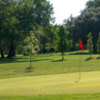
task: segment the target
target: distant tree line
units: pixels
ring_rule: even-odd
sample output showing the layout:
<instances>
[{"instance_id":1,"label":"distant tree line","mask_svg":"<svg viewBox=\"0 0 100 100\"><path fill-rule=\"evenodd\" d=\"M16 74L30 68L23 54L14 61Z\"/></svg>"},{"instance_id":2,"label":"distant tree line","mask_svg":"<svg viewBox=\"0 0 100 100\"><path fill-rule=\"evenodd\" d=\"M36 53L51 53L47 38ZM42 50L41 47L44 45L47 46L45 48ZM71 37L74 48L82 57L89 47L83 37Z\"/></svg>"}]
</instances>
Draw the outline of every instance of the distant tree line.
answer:
<instances>
[{"instance_id":1,"label":"distant tree line","mask_svg":"<svg viewBox=\"0 0 100 100\"><path fill-rule=\"evenodd\" d=\"M82 40L85 46L86 49L87 47L86 48L88 37L88 33L90 32L92 33L93 41L93 52L96 53L97 51L97 42L100 30L100 0L89 0L86 4L86 5L85 9L81 11L81 13L78 17L74 17L71 15L69 19L65 20L65 25L67 30L68 30L70 34L69 35L71 36L69 36L73 41L73 50L77 49L74 47L77 47L77 43L79 43L79 40Z\"/></svg>"},{"instance_id":2,"label":"distant tree line","mask_svg":"<svg viewBox=\"0 0 100 100\"><path fill-rule=\"evenodd\" d=\"M86 4L86 5L85 9L81 11L81 13L78 17L74 17L71 15L69 19L65 20L63 25L56 25L52 24L55 20L55 19L52 15L54 14L52 4L47 0L0 0L0 52L1 58L5 58L5 55L7 55L7 58L11 58L15 56L17 52L26 55L30 55L37 52L39 53L54 52L61 52L62 56L62 60L64 60L64 53L67 51L80 49L79 44L81 39L86 49L90 49L91 48L91 50L89 50L90 53L97 52L100 54L100 34L99 36L100 28L100 0L89 0ZM90 46L89 44L91 44L91 47Z\"/></svg>"},{"instance_id":3,"label":"distant tree line","mask_svg":"<svg viewBox=\"0 0 100 100\"><path fill-rule=\"evenodd\" d=\"M41 43L45 42L44 44L44 46L47 41L45 37L46 37L46 29L47 31L50 23L50 21L54 21L54 18L52 16L53 12L53 8L49 1L45 0L0 0L0 49L1 57L4 58L4 54L7 54L7 57L10 58L14 56L15 56L16 52L21 50L20 49L23 45L24 39L28 37L30 32L31 31L32 31L36 38L40 40L39 42ZM40 45L42 50L43 46ZM52 36L52 31L51 34Z\"/></svg>"}]
</instances>

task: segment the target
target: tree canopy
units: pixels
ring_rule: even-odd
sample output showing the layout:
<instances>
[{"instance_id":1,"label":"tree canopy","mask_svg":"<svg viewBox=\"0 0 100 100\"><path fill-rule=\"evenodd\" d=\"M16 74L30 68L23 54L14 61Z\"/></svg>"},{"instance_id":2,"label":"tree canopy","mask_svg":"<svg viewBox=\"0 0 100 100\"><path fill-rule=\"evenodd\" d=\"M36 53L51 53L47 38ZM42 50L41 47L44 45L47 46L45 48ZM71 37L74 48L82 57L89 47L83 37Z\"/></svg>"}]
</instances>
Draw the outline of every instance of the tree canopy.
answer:
<instances>
[{"instance_id":1,"label":"tree canopy","mask_svg":"<svg viewBox=\"0 0 100 100\"><path fill-rule=\"evenodd\" d=\"M91 32L93 37L93 51L96 52L97 52L97 45L96 45L97 43L98 35L100 31L100 27L99 29L100 25L100 0L91 0L86 3L86 7L82 12L81 10L81 14L77 17L74 17L72 16L66 21L65 26L66 24L66 29L69 31L70 35L70 37L73 41L73 49L75 49L75 44L77 44L80 39L83 41L84 45L88 44L87 43L87 39L88 39L87 37L89 32ZM93 7L92 5L93 2Z\"/></svg>"},{"instance_id":2,"label":"tree canopy","mask_svg":"<svg viewBox=\"0 0 100 100\"><path fill-rule=\"evenodd\" d=\"M32 31L35 33L36 29L36 27L42 27L40 26L44 27L50 24L50 21L54 21L54 18L52 17L53 13L53 8L49 1L45 0L0 0L0 49L2 57L4 57L4 53L6 53L8 56L8 58L15 56L17 50L19 45L22 45L22 41L20 40L24 40L28 35L29 37L29 32Z\"/></svg>"},{"instance_id":3,"label":"tree canopy","mask_svg":"<svg viewBox=\"0 0 100 100\"><path fill-rule=\"evenodd\" d=\"M58 30L58 38L57 49L60 53L61 51L62 57L62 62L64 59L64 53L68 51L69 47L68 49L69 45L68 47L68 36L69 32L65 30L64 26L60 26Z\"/></svg>"}]
</instances>

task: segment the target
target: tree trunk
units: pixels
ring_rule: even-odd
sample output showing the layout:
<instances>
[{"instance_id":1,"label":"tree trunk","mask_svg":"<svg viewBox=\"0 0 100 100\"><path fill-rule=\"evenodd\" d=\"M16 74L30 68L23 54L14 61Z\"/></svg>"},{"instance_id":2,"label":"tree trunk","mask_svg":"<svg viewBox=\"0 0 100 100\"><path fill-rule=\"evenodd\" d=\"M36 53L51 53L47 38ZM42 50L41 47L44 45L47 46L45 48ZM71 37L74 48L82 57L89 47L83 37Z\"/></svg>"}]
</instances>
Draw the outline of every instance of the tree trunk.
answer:
<instances>
[{"instance_id":1,"label":"tree trunk","mask_svg":"<svg viewBox=\"0 0 100 100\"><path fill-rule=\"evenodd\" d=\"M62 52L62 61L64 61L64 52Z\"/></svg>"},{"instance_id":2,"label":"tree trunk","mask_svg":"<svg viewBox=\"0 0 100 100\"><path fill-rule=\"evenodd\" d=\"M8 57L6 58L11 58L15 56L15 48L12 42L9 49Z\"/></svg>"},{"instance_id":3,"label":"tree trunk","mask_svg":"<svg viewBox=\"0 0 100 100\"><path fill-rule=\"evenodd\" d=\"M1 58L4 58L4 53L2 49L2 47L0 51L1 51Z\"/></svg>"},{"instance_id":4,"label":"tree trunk","mask_svg":"<svg viewBox=\"0 0 100 100\"><path fill-rule=\"evenodd\" d=\"M32 67L31 60L31 53L30 56L30 67Z\"/></svg>"},{"instance_id":5,"label":"tree trunk","mask_svg":"<svg viewBox=\"0 0 100 100\"><path fill-rule=\"evenodd\" d=\"M98 43L94 43L93 46L93 53L97 53L97 48L96 44Z\"/></svg>"},{"instance_id":6,"label":"tree trunk","mask_svg":"<svg viewBox=\"0 0 100 100\"><path fill-rule=\"evenodd\" d=\"M91 55L90 53L90 57L91 59Z\"/></svg>"}]
</instances>

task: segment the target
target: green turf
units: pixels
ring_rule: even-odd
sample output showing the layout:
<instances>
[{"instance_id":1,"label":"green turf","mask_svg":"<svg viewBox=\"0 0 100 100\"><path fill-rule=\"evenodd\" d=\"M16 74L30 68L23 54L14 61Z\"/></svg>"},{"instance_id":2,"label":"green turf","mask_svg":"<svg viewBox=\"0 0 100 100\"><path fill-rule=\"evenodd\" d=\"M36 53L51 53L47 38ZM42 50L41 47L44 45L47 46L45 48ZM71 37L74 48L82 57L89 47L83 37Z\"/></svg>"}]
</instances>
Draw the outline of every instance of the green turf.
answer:
<instances>
[{"instance_id":1,"label":"green turf","mask_svg":"<svg viewBox=\"0 0 100 100\"><path fill-rule=\"evenodd\" d=\"M20 55L17 55L15 58L11 59L0 59L0 78L16 77L31 76L36 75L34 76L38 75L42 75L57 74L69 73L78 72L79 70L80 59L79 61L80 57L81 58L81 62L82 72L89 71L96 71L100 70L100 60L98 60L95 58L99 56L97 55L93 55L94 59L89 61L86 61L86 59L90 56L88 55L77 55L76 56L77 52L74 52L70 53L66 53L65 57L66 61L63 62L59 61L61 59L61 55L59 53L43 54L36 55L32 56L32 64L34 68L32 72L28 73L25 69L29 66L29 57L24 56Z\"/></svg>"},{"instance_id":2,"label":"green turf","mask_svg":"<svg viewBox=\"0 0 100 100\"><path fill-rule=\"evenodd\" d=\"M100 94L99 93L97 94L80 94L66 95L48 95L42 96L44 95L32 96L12 96L4 97L0 97L0 100L100 100Z\"/></svg>"},{"instance_id":3,"label":"green turf","mask_svg":"<svg viewBox=\"0 0 100 100\"><path fill-rule=\"evenodd\" d=\"M34 68L32 72L26 72L26 67L30 66L29 65L29 57L21 55L17 55L17 56L11 59L0 59L0 100L100 100L100 60L97 60L98 55L94 54L93 57L94 59L87 61L86 60L89 56L87 53L87 51L84 52L87 54L77 54L80 52L74 52L66 53L65 56L66 61L58 61L62 58L61 57L60 53L43 54L35 55L32 56L32 65ZM82 77L81 81L79 81L79 72L78 74L79 69L79 65L81 65ZM81 63L78 62L82 61L81 62Z\"/></svg>"},{"instance_id":4,"label":"green turf","mask_svg":"<svg viewBox=\"0 0 100 100\"><path fill-rule=\"evenodd\" d=\"M83 72L82 74L82 78L79 82L78 77L78 75L79 73L60 74L50 75L34 76L14 78L0 79L0 96L23 96L30 95L28 96L37 95L45 95L68 94L73 94L90 93L99 93L100 91L100 71L96 72Z\"/></svg>"}]
</instances>

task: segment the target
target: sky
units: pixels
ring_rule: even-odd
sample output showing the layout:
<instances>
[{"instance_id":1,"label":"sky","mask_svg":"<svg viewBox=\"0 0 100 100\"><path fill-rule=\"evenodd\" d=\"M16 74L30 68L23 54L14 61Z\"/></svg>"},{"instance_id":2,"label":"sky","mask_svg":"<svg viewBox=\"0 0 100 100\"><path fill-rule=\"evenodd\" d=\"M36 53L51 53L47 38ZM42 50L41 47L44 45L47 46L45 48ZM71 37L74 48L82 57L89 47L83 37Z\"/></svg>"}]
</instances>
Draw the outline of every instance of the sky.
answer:
<instances>
[{"instance_id":1,"label":"sky","mask_svg":"<svg viewBox=\"0 0 100 100\"><path fill-rule=\"evenodd\" d=\"M62 24L64 20L64 19L68 19L69 18L71 14L75 17L79 15L81 10L83 10L85 7L86 2L90 0L49 0L51 4L52 3L53 4L54 12L54 16L56 19L55 25L56 24Z\"/></svg>"}]
</instances>

